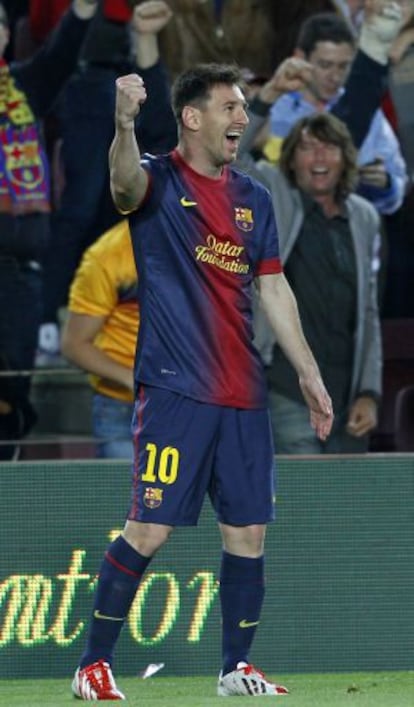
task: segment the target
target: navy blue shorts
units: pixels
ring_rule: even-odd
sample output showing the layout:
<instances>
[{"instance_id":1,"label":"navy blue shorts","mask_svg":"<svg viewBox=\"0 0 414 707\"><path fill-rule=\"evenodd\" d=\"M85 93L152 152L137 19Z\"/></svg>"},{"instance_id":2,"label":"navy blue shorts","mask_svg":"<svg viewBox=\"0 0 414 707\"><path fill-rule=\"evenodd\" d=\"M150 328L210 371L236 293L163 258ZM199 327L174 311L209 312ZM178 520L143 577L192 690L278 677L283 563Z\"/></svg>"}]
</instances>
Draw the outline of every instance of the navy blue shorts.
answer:
<instances>
[{"instance_id":1,"label":"navy blue shorts","mask_svg":"<svg viewBox=\"0 0 414 707\"><path fill-rule=\"evenodd\" d=\"M254 524L264 524L274 519L274 466L273 445L269 415L266 409L245 410L202 403L161 388L141 386L133 417L134 461L132 475L132 496L128 519L170 525L196 525L206 493L208 493L219 521L232 526L244 526Z\"/></svg>"}]
</instances>

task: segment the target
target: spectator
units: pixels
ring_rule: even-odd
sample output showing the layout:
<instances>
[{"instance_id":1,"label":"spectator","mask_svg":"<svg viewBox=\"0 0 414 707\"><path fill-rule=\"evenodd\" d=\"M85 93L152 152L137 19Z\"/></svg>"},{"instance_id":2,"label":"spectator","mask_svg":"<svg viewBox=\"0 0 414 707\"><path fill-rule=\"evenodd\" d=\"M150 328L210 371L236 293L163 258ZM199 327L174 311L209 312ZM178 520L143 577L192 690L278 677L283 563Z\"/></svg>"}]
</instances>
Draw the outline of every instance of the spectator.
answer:
<instances>
[{"instance_id":1,"label":"spectator","mask_svg":"<svg viewBox=\"0 0 414 707\"><path fill-rule=\"evenodd\" d=\"M1 142L0 157L2 166L0 181L0 351L5 367L11 371L28 371L33 367L38 327L40 323L42 300L42 268L41 263L48 240L50 202L49 169L37 123L51 107L62 87L75 68L78 55L96 7L96 0L74 0L73 4L45 45L28 62L7 64L3 58L0 63L1 97ZM17 373L9 382L8 389L14 389L8 403L13 399L11 414L19 410L18 436L27 433L34 420L29 401L30 375L22 376ZM7 16L0 2L0 57L4 55L10 37ZM8 415L0 415L0 424L10 429L7 423Z\"/></svg>"},{"instance_id":2,"label":"spectator","mask_svg":"<svg viewBox=\"0 0 414 707\"><path fill-rule=\"evenodd\" d=\"M359 146L365 137L373 116L372 105L376 109L382 100L385 87L385 77L387 73L387 56L383 39L381 39L380 48L373 51L369 49L366 40L357 52L351 68L351 72L347 78L346 89L332 108L332 112L347 123L355 143ZM240 156L244 154L244 146L248 143L250 155L256 160L265 158L274 163L278 161L282 139L271 135L269 118L271 105L280 95L274 90L278 83L279 66L271 78L257 77L250 72L244 71L245 94L250 106L249 113L250 123L242 138ZM399 24L394 22L395 26L391 33L394 37ZM313 67L309 65L309 76L313 75ZM379 51L379 60L375 55ZM388 42L387 47L392 43Z\"/></svg>"},{"instance_id":3,"label":"spectator","mask_svg":"<svg viewBox=\"0 0 414 707\"><path fill-rule=\"evenodd\" d=\"M326 441L318 440L311 430L306 429L306 408L302 402L293 370L279 347L275 346L268 371L270 406L276 451L286 454L358 453L367 451L370 432L377 424L377 407L381 391L381 348L376 279L379 220L376 210L364 199L351 193L357 176L356 153L349 133L343 124L328 113L317 113L298 121L283 142L279 169L263 162L259 167L265 184L270 188L279 227L281 250L286 276L296 296L306 338L310 341L334 405L335 419L331 434Z\"/></svg>"},{"instance_id":4,"label":"spectator","mask_svg":"<svg viewBox=\"0 0 414 707\"><path fill-rule=\"evenodd\" d=\"M65 91L63 108L61 114L61 128L63 140L62 156L65 174L65 185L59 206L52 220L52 239L45 263L45 304L42 324L39 333L37 365L55 365L60 347L58 321L58 309L66 305L69 286L83 252L100 234L120 219L110 197L107 161L108 150L113 134L113 117L115 94L115 79L120 74L136 70L137 62L141 73L151 88L150 98L137 122L145 150L155 153L167 151L176 141L176 129L171 114L167 76L159 61L158 52L148 62L146 56L148 42L153 42L145 38L146 31L138 25L146 15L155 14L155 26L164 27L171 19L171 12L164 0L151 0L137 6L130 21L116 22L105 17L105 3L97 17L84 49L81 65Z\"/></svg>"},{"instance_id":5,"label":"spectator","mask_svg":"<svg viewBox=\"0 0 414 707\"><path fill-rule=\"evenodd\" d=\"M94 243L85 253L70 289L69 310L62 334L62 352L68 359L91 374L90 381L94 391L92 418L94 437L98 441L97 456L107 458L132 458L131 433L130 429L133 411L133 368L139 319L137 301L137 276L130 237L128 221L122 220Z\"/></svg>"},{"instance_id":6,"label":"spectator","mask_svg":"<svg viewBox=\"0 0 414 707\"><path fill-rule=\"evenodd\" d=\"M273 100L284 91L301 90L311 71L311 66L298 59L290 59L276 71L273 77L260 92L261 97L255 107L262 110L263 117L256 112L251 114L251 122L240 149L240 155L256 177L260 178L271 191L273 204L281 233L282 257L287 257L304 225L303 216L304 206L300 192L287 183L280 171L268 163L260 162L254 169L249 153L250 147L254 142L256 132L260 130ZM366 33L361 37L360 48L347 82L347 90L332 110L348 119L357 141L361 142L364 137L364 127L369 126L370 118L381 99L381 80L390 44L398 32L399 22L397 16L389 16L384 23L384 18L376 12L364 20L371 24L370 41L366 42ZM378 222L368 204L354 196L345 202L347 211L356 200L355 215L350 215L348 242L352 242L358 232L358 215L367 214L367 237L363 235L355 252L365 256L355 264L359 270L358 291L368 309L366 322L368 327L367 336L372 331L371 340L374 352L378 349L376 310L369 309L370 296L375 292L375 271L378 261L374 247L377 243L375 233ZM269 335L269 327L259 312L256 316L256 342L266 363L272 365L272 347L274 340ZM361 351L356 351L351 367L353 374L349 405L360 390L356 382L364 369L364 383L367 382L367 360L361 361ZM378 398L378 375L379 355L370 370L372 383L371 398L367 405L373 413L371 423L375 420L375 403ZM349 435L343 425L344 417L342 412L342 433L349 449L365 449L367 445L367 435L359 440ZM339 440L337 426L339 422L336 416L334 434L327 444L319 447L314 439L313 450L334 449ZM359 326L357 340L361 346L361 327L365 328L360 298L358 316L355 321ZM362 262L364 266L364 282L369 284L368 290L361 291L361 272ZM329 286L329 281L321 280L321 286ZM370 330L368 324L374 322L374 327ZM331 280L331 285L337 278L336 274ZM279 451L285 451L287 446L282 446ZM364 243L365 254L360 253Z\"/></svg>"},{"instance_id":7,"label":"spectator","mask_svg":"<svg viewBox=\"0 0 414 707\"><path fill-rule=\"evenodd\" d=\"M401 22L401 15L392 6L393 12L383 15L383 8L376 6L366 13L365 25L369 24L370 32L364 31L358 41L359 47L351 66L344 90L339 98L332 107L331 112L344 121L351 133L354 143L358 147L363 143L370 128L373 115L383 99L385 90L389 64L388 54L394 40L398 33ZM239 157L250 162L258 137L261 142L263 132L267 130L270 111L273 103L278 102L285 92L279 88L280 77L287 73L278 67L271 78L258 87L250 103L248 113L250 121L242 137L239 152ZM287 61L290 89L288 94L303 91L310 82L314 73L314 69L311 64L298 59ZM278 160L282 141L279 137L275 159L270 162ZM268 151L265 146L262 151L268 160ZM384 5L388 9L389 3Z\"/></svg>"},{"instance_id":8,"label":"spectator","mask_svg":"<svg viewBox=\"0 0 414 707\"><path fill-rule=\"evenodd\" d=\"M297 43L296 55L307 60L313 66L313 81L302 91L295 91L280 98L273 105L271 111L271 133L280 140L285 137L295 122L301 117L312 114L316 111L331 110L342 94L344 85L355 55L355 39L346 21L333 13L312 15L302 26ZM358 192L372 202L381 213L393 213L401 204L404 196L407 179L406 169L397 138L382 111L379 108L374 116L367 135L360 148L358 156L359 172ZM362 33L370 32L370 24L368 19L363 26ZM387 13L395 11L391 3L385 3Z\"/></svg>"}]
</instances>

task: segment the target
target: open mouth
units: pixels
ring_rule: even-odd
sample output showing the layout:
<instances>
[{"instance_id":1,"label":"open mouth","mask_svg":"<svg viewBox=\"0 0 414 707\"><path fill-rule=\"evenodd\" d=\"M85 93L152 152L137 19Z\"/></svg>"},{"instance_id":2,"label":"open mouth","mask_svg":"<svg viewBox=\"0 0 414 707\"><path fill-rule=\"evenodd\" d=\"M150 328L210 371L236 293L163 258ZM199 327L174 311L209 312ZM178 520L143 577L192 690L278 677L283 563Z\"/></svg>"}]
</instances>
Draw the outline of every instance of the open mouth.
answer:
<instances>
[{"instance_id":1,"label":"open mouth","mask_svg":"<svg viewBox=\"0 0 414 707\"><path fill-rule=\"evenodd\" d=\"M228 131L226 134L226 141L236 149L240 141L241 135L242 133L239 131Z\"/></svg>"},{"instance_id":2,"label":"open mouth","mask_svg":"<svg viewBox=\"0 0 414 707\"><path fill-rule=\"evenodd\" d=\"M314 168L311 170L311 174L314 176L324 176L328 175L329 172L327 168L321 167L316 167L318 168Z\"/></svg>"}]
</instances>

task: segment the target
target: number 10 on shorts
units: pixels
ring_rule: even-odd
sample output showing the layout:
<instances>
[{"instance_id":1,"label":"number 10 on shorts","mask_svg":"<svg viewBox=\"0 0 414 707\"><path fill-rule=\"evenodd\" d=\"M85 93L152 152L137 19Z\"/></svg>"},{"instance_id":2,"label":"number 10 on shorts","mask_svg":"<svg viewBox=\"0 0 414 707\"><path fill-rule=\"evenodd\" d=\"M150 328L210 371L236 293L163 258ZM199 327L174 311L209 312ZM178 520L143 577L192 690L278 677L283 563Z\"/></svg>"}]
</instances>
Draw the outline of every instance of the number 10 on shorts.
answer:
<instances>
[{"instance_id":1,"label":"number 10 on shorts","mask_svg":"<svg viewBox=\"0 0 414 707\"><path fill-rule=\"evenodd\" d=\"M180 457L178 449L170 446L164 447L160 451L154 443L147 443L146 450L148 454L147 465L145 470L142 476L142 480L149 483L155 483L158 481L167 485L175 483L177 479L179 467L179 459Z\"/></svg>"}]
</instances>

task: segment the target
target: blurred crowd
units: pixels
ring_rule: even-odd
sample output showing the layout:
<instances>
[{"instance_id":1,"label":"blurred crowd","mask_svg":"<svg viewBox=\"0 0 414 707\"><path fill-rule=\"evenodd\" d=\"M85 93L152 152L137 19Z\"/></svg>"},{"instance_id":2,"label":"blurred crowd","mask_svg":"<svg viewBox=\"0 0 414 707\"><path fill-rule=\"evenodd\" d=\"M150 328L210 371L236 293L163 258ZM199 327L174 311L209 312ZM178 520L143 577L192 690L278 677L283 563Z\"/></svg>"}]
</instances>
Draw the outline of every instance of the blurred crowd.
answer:
<instances>
[{"instance_id":1,"label":"blurred crowd","mask_svg":"<svg viewBox=\"0 0 414 707\"><path fill-rule=\"evenodd\" d=\"M91 373L94 391L93 424L101 456L129 456L129 423L133 407L132 370L139 316L136 301L136 272L133 266L127 221L114 209L109 189L108 150L112 139L116 77L136 71L145 79L148 97L136 125L142 152L164 153L176 146L176 126L170 105L170 88L177 74L199 62L235 62L241 68L250 121L240 153L239 167L253 172L271 191L283 244L285 270L296 295L307 335L329 382L338 413L333 445L315 449L315 440L297 440L303 408L296 385L258 313L256 325L258 345L269 373L272 413L279 451L302 453L330 451L367 451L381 398L381 344L378 328L381 318L414 317L414 0L291 0L287 3L270 0L5 0L0 3L1 106L0 249L0 368L6 375L0 376L0 440L16 440L27 434L37 421L30 394L31 371L38 367L57 367L69 360ZM331 167L334 145L350 158L347 169L338 170L331 185L332 205L315 208L316 183ZM286 152L296 124L309 134L305 145L297 134L287 162ZM330 309L322 325L313 321L311 305ZM13 458L15 446L1 445L0 458ZM318 245L308 249L312 231L323 234ZM332 113L336 117L318 122L315 117ZM341 133L342 120L350 133Z\"/></svg>"}]
</instances>

